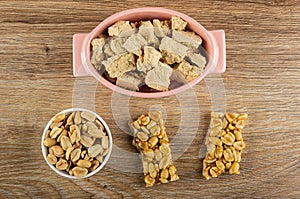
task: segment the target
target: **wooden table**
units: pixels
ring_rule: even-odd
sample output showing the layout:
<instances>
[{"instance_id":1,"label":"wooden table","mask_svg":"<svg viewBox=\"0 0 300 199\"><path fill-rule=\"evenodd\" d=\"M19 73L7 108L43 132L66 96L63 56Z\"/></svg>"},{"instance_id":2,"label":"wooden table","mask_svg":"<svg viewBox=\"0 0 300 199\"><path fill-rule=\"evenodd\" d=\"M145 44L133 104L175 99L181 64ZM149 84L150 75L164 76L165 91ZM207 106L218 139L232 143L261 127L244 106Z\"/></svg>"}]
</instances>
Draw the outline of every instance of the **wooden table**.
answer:
<instances>
[{"instance_id":1,"label":"wooden table","mask_svg":"<svg viewBox=\"0 0 300 199\"><path fill-rule=\"evenodd\" d=\"M178 198L300 198L300 135L299 131L300 107L300 2L295 0L219 1L175 1L171 2L138 0L119 1L99 1L91 2L81 1L55 1L0 1L0 94L1 98L0 153L0 198L123 198ZM226 33L227 53L227 71L221 76L211 76L198 84L191 90L179 95L158 99L129 98L113 92L104 86L96 83L92 78L73 78L72 73L72 35L81 32L89 32L104 19L117 12L131 7L158 6L173 9L189 15L198 21L209 30L224 29ZM113 152L108 165L94 176L83 180L71 180L61 177L50 169L43 158L41 151L41 138L43 130L49 119L59 111L77 106L93 109L105 119L112 131L114 145ZM134 118L150 109L162 109L165 115L167 131L170 137L173 156L181 179L177 182L146 188L144 186L140 163L135 150L131 145L131 138L127 133L126 120L130 117ZM244 139L248 145L242 157L240 175L224 175L206 182L201 173L204 150L204 139L209 123L209 115L212 110L224 110L234 112L247 112L250 116L244 131ZM218 91L227 93L218 95Z\"/></svg>"}]
</instances>

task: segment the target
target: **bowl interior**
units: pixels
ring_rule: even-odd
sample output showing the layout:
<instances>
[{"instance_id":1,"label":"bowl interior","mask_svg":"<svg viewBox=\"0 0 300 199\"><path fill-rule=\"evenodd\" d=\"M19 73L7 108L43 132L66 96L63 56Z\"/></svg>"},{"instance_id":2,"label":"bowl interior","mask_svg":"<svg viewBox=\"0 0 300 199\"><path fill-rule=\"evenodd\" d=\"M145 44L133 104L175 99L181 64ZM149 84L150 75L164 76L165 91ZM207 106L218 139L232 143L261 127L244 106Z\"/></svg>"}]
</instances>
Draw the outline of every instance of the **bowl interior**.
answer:
<instances>
[{"instance_id":1,"label":"bowl interior","mask_svg":"<svg viewBox=\"0 0 300 199\"><path fill-rule=\"evenodd\" d=\"M57 173L62 176L72 179L86 178L91 176L95 174L101 170L106 164L107 163L112 151L112 136L109 128L105 121L97 114L96 113L86 109L78 108L72 108L70 109L64 110L58 113L50 119L43 132L41 143L42 153L45 160L49 167ZM48 151L47 153L47 148L43 143L46 137L46 133L50 126L53 122L53 118L57 115L64 113L66 114L69 113L74 112L76 111L83 111L88 112L96 116L100 121L103 125L106 131L109 138L109 151L107 155L105 157L102 163L98 167L98 168L91 172L86 175L87 176L82 177L78 177L72 176L63 171L61 171L55 168L55 166L49 163L47 159Z\"/></svg>"}]
</instances>

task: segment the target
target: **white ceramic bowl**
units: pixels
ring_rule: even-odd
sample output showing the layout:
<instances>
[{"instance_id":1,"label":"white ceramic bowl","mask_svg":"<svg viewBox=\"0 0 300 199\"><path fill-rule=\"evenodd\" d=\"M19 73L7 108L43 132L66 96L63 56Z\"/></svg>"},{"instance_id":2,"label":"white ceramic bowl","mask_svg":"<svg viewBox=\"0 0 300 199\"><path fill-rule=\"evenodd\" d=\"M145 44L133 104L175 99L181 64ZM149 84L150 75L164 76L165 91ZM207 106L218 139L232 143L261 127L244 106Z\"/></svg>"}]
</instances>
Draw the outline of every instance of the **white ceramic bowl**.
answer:
<instances>
[{"instance_id":1,"label":"white ceramic bowl","mask_svg":"<svg viewBox=\"0 0 300 199\"><path fill-rule=\"evenodd\" d=\"M51 169L53 170L60 175L64 177L72 179L87 178L99 172L106 164L107 163L112 151L112 136L109 128L105 121L97 114L96 113L86 109L80 108L70 108L72 109L67 109L62 111L58 113L50 119L50 120L46 126L43 133L41 143L42 153L45 160ZM103 125L106 131L109 138L109 151L107 155L105 157L102 163L98 167L97 169L89 173L85 176L81 177L78 177L72 176L68 174L64 171L61 171L55 168L55 166L49 163L46 157L47 157L48 153L47 151L47 147L45 147L43 143L45 139L47 130L48 130L50 126L53 122L53 119L56 115L64 113L66 114L69 113L74 112L77 111L83 111L91 113L96 116L96 117Z\"/></svg>"}]
</instances>

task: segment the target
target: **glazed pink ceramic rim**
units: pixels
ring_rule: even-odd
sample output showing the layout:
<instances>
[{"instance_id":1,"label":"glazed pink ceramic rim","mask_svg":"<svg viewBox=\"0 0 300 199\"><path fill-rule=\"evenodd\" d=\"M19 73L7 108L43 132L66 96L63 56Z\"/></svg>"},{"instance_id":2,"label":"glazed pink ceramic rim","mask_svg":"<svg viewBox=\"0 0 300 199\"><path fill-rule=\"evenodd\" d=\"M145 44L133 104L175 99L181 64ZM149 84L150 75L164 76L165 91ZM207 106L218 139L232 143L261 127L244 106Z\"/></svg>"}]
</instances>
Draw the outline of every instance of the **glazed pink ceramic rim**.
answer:
<instances>
[{"instance_id":1,"label":"glazed pink ceramic rim","mask_svg":"<svg viewBox=\"0 0 300 199\"><path fill-rule=\"evenodd\" d=\"M83 61L83 65L86 71L104 85L114 91L130 96L145 98L157 98L169 96L182 92L190 88L201 81L204 77L216 68L216 64L218 59L218 47L214 39L204 27L199 23L192 18L182 13L173 10L157 7L147 7L143 8L136 8L123 11L114 14L107 18L103 21L96 27L88 35L83 43L83 48L81 54L81 58ZM113 84L101 76L91 63L90 60L90 44L93 38L95 38L104 31L111 25L118 21L123 20L130 20L127 18L133 17L133 15L142 18L147 19L156 18L152 16L163 15L167 17L157 17L160 18L169 18L174 15L180 17L184 20L188 22L188 27L193 31L200 35L206 43L207 47L206 49L209 57L209 61L203 74L197 78L190 82L177 88L168 91L160 92L147 93L141 92L137 92L124 89Z\"/></svg>"}]
</instances>

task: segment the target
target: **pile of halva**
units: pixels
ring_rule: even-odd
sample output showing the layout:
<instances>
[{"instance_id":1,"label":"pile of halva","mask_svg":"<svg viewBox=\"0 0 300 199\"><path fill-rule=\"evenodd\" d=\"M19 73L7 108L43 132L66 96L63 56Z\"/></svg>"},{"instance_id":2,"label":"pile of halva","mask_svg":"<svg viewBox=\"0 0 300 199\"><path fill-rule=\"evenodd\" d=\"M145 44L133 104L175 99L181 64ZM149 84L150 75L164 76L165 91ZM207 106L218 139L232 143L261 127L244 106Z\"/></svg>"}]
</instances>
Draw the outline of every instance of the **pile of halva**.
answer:
<instances>
[{"instance_id":1,"label":"pile of halva","mask_svg":"<svg viewBox=\"0 0 300 199\"><path fill-rule=\"evenodd\" d=\"M187 22L176 16L172 16L170 20L160 20L156 19L145 21L134 22L126 21L119 21L108 28L108 36L103 34L92 40L91 45L92 49L91 58L91 62L100 74L105 74L106 78L113 83L126 89L137 91L143 86L156 91L165 91L169 90L171 82L177 82L182 84L191 81L200 76L204 69L207 61L205 57L199 52L203 51L202 42L202 38L193 32L187 30Z\"/></svg>"}]
</instances>

